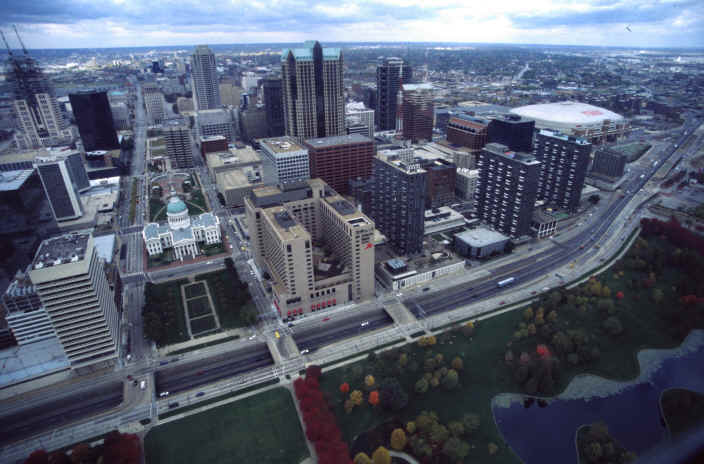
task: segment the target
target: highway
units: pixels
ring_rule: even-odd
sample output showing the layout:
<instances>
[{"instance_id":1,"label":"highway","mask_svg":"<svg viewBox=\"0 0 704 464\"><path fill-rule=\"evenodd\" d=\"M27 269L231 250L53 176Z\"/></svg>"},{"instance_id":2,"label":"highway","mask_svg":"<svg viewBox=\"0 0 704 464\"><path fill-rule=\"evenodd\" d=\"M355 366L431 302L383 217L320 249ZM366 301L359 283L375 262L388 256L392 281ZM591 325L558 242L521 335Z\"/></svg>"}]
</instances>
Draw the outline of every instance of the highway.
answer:
<instances>
[{"instance_id":1,"label":"highway","mask_svg":"<svg viewBox=\"0 0 704 464\"><path fill-rule=\"evenodd\" d=\"M155 374L156 388L157 395L167 391L171 394L191 389L226 378L269 365L273 365L274 361L266 344L260 343L253 345L247 346L235 352L223 353L216 356L194 362L182 364L173 367L158 369Z\"/></svg>"},{"instance_id":2,"label":"highway","mask_svg":"<svg viewBox=\"0 0 704 464\"><path fill-rule=\"evenodd\" d=\"M393 320L382 308L378 308L370 313L360 314L356 312L352 313L348 316L339 315L327 321L322 322L318 325L303 326L299 327L294 326L292 331L294 340L300 351L308 350L312 352L324 345L342 340L346 338L355 337L365 332L385 327L393 324Z\"/></svg>"}]
</instances>

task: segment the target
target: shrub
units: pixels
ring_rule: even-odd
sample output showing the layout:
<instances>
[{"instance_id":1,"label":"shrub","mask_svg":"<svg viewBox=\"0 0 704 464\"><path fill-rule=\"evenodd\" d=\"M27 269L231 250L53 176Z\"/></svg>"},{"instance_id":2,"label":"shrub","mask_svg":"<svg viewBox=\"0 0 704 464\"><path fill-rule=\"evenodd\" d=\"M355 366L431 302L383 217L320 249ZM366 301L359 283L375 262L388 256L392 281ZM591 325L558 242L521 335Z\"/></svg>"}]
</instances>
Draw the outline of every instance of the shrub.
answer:
<instances>
[{"instance_id":1,"label":"shrub","mask_svg":"<svg viewBox=\"0 0 704 464\"><path fill-rule=\"evenodd\" d=\"M374 452L372 456L372 460L373 464L391 464L391 457L388 450L384 447L380 445Z\"/></svg>"},{"instance_id":2,"label":"shrub","mask_svg":"<svg viewBox=\"0 0 704 464\"><path fill-rule=\"evenodd\" d=\"M407 443L407 438L405 433L403 429L397 428L392 431L390 439L390 444L393 449L399 451L404 449Z\"/></svg>"}]
</instances>

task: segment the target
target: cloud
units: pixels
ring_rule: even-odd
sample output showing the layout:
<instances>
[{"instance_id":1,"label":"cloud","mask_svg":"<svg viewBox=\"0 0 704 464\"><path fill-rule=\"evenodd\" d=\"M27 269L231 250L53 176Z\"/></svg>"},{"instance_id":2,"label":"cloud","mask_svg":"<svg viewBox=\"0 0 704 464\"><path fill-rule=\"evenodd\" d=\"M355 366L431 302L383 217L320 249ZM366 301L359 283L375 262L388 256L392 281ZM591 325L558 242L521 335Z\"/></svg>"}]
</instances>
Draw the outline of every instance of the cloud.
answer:
<instances>
[{"instance_id":1,"label":"cloud","mask_svg":"<svg viewBox=\"0 0 704 464\"><path fill-rule=\"evenodd\" d=\"M324 41L408 41L562 43L591 45L684 46L703 46L704 39L704 3L700 0L674 0L666 2L647 0L495 0L479 4L462 0L186 0L4 0L1 7L0 25L6 32L10 24L17 23L28 46L33 48L180 45L206 43L294 42L312 38ZM628 23L637 34L620 36Z\"/></svg>"}]
</instances>

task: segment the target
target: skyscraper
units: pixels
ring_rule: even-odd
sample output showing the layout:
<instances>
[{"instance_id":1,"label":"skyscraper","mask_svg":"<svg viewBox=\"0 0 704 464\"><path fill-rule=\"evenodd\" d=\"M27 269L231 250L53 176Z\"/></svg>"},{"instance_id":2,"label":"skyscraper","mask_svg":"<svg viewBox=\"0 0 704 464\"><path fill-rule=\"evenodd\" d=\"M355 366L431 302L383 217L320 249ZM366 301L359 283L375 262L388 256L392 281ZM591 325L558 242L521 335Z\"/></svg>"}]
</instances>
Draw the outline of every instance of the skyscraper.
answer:
<instances>
[{"instance_id":1,"label":"skyscraper","mask_svg":"<svg viewBox=\"0 0 704 464\"><path fill-rule=\"evenodd\" d=\"M167 155L171 160L172 167L178 169L189 168L193 167L193 156L191 139L190 135L190 131L186 122L181 119L171 119L164 122L164 136L166 140L166 145Z\"/></svg>"},{"instance_id":2,"label":"skyscraper","mask_svg":"<svg viewBox=\"0 0 704 464\"><path fill-rule=\"evenodd\" d=\"M142 86L143 97L148 118L150 124L161 124L166 116L165 99L164 95L155 84L151 83Z\"/></svg>"},{"instance_id":3,"label":"skyscraper","mask_svg":"<svg viewBox=\"0 0 704 464\"><path fill-rule=\"evenodd\" d=\"M308 150L310 165L310 178L320 178L333 188L338 193L345 194L349 192L349 181L358 178L368 178L371 174L372 160L375 154L374 143L372 139L359 134L312 139L306 140L304 144Z\"/></svg>"},{"instance_id":4,"label":"skyscraper","mask_svg":"<svg viewBox=\"0 0 704 464\"><path fill-rule=\"evenodd\" d=\"M83 213L79 194L90 187L89 180L81 156L79 152L68 152L70 153L35 158L35 165L40 177L53 214L57 221L66 221L81 217Z\"/></svg>"},{"instance_id":5,"label":"skyscraper","mask_svg":"<svg viewBox=\"0 0 704 464\"><path fill-rule=\"evenodd\" d=\"M22 44L23 55L16 55L8 48L8 70L6 76L12 92L12 104L18 130L13 138L18 149L28 149L71 142L72 138L71 130L61 112L49 80L43 73L37 62L29 56L27 51Z\"/></svg>"},{"instance_id":6,"label":"skyscraper","mask_svg":"<svg viewBox=\"0 0 704 464\"><path fill-rule=\"evenodd\" d=\"M375 113L378 130L393 130L396 128L397 106L397 99L402 83L412 83L412 68L404 62L401 58L391 57L381 59L377 66L376 77L377 86L376 95Z\"/></svg>"},{"instance_id":7,"label":"skyscraper","mask_svg":"<svg viewBox=\"0 0 704 464\"><path fill-rule=\"evenodd\" d=\"M263 101L266 114L266 118L268 129L268 137L274 137L283 136L285 133L284 114L282 94L282 82L281 78L275 77L267 77L262 81L263 93Z\"/></svg>"},{"instance_id":8,"label":"skyscraper","mask_svg":"<svg viewBox=\"0 0 704 464\"><path fill-rule=\"evenodd\" d=\"M402 124L401 126L403 138L411 140L415 143L420 140L432 141L432 134L434 122L434 107L433 100L432 85L428 83L422 84L403 84L402 89L402 105L401 112Z\"/></svg>"},{"instance_id":9,"label":"skyscraper","mask_svg":"<svg viewBox=\"0 0 704 464\"><path fill-rule=\"evenodd\" d=\"M491 119L488 126L488 143L498 143L506 146L511 150L520 152L533 153L533 134L535 127L535 121L531 119L527 119L515 114L504 114Z\"/></svg>"},{"instance_id":10,"label":"skyscraper","mask_svg":"<svg viewBox=\"0 0 704 464\"><path fill-rule=\"evenodd\" d=\"M85 151L106 150L110 150L119 148L119 144L114 126L111 108L105 91L89 91L69 95L70 101Z\"/></svg>"},{"instance_id":11,"label":"skyscraper","mask_svg":"<svg viewBox=\"0 0 704 464\"><path fill-rule=\"evenodd\" d=\"M477 190L475 194L475 202L479 218L485 223L491 225L495 230L512 237L519 237L529 234L532 215L537 195L541 163L531 154L511 151L507 146L496 143L488 143L481 152L477 165L479 172L479 178Z\"/></svg>"},{"instance_id":12,"label":"skyscraper","mask_svg":"<svg viewBox=\"0 0 704 464\"><path fill-rule=\"evenodd\" d=\"M192 67L192 87L195 110L219 109L221 105L217 73L217 68L215 56L208 46L204 45L198 45L191 57Z\"/></svg>"},{"instance_id":13,"label":"skyscraper","mask_svg":"<svg viewBox=\"0 0 704 464\"><path fill-rule=\"evenodd\" d=\"M541 169L537 199L544 200L547 205L570 212L576 211L579 205L592 147L591 143L583 139L570 136L546 129L541 129L536 133L534 154L537 159L541 161Z\"/></svg>"},{"instance_id":14,"label":"skyscraper","mask_svg":"<svg viewBox=\"0 0 704 464\"><path fill-rule=\"evenodd\" d=\"M342 51L338 48L322 48L319 42L310 41L305 43L303 48L288 49L283 51L281 56L282 76L282 89L285 129L287 134L301 140L311 138L345 135L343 68Z\"/></svg>"}]
</instances>

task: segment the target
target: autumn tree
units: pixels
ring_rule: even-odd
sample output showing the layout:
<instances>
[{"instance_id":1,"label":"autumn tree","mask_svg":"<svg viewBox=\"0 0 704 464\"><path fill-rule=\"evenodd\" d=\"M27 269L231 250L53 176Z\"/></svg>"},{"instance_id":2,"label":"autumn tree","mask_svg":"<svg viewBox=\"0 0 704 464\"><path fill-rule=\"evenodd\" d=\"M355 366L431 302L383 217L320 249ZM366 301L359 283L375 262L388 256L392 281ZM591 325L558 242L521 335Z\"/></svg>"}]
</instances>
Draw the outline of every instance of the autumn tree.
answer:
<instances>
[{"instance_id":1,"label":"autumn tree","mask_svg":"<svg viewBox=\"0 0 704 464\"><path fill-rule=\"evenodd\" d=\"M359 390L353 390L350 395L350 399L354 405L358 406L362 404L363 400L363 393Z\"/></svg>"},{"instance_id":2,"label":"autumn tree","mask_svg":"<svg viewBox=\"0 0 704 464\"><path fill-rule=\"evenodd\" d=\"M444 442L442 449L442 453L454 462L461 462L469 453L470 448L469 444L456 437L451 437Z\"/></svg>"},{"instance_id":3,"label":"autumn tree","mask_svg":"<svg viewBox=\"0 0 704 464\"><path fill-rule=\"evenodd\" d=\"M374 452L372 456L372 460L373 464L391 464L391 456L388 450L384 447L380 445Z\"/></svg>"},{"instance_id":4,"label":"autumn tree","mask_svg":"<svg viewBox=\"0 0 704 464\"><path fill-rule=\"evenodd\" d=\"M367 388L371 388L374 387L375 383L375 377L370 374L365 377L364 381Z\"/></svg>"},{"instance_id":5,"label":"autumn tree","mask_svg":"<svg viewBox=\"0 0 704 464\"><path fill-rule=\"evenodd\" d=\"M459 377L457 371L451 368L443 378L442 383L443 387L448 390L451 390L457 387L459 382Z\"/></svg>"},{"instance_id":6,"label":"autumn tree","mask_svg":"<svg viewBox=\"0 0 704 464\"><path fill-rule=\"evenodd\" d=\"M365 453L361 452L356 455L355 456L353 462L355 464L373 464L372 459Z\"/></svg>"},{"instance_id":7,"label":"autumn tree","mask_svg":"<svg viewBox=\"0 0 704 464\"><path fill-rule=\"evenodd\" d=\"M452 368L458 371L463 369L463 359L458 356L454 358L451 363Z\"/></svg>"},{"instance_id":8,"label":"autumn tree","mask_svg":"<svg viewBox=\"0 0 704 464\"><path fill-rule=\"evenodd\" d=\"M375 390L369 393L368 401L372 406L376 406L378 405L380 400L378 391Z\"/></svg>"},{"instance_id":9,"label":"autumn tree","mask_svg":"<svg viewBox=\"0 0 704 464\"><path fill-rule=\"evenodd\" d=\"M350 392L350 387L348 383L346 382L345 382L340 385L339 389L342 394L345 395Z\"/></svg>"},{"instance_id":10,"label":"autumn tree","mask_svg":"<svg viewBox=\"0 0 704 464\"><path fill-rule=\"evenodd\" d=\"M406 423L405 430L406 430L408 434L413 434L416 430L416 425L414 421L410 421Z\"/></svg>"},{"instance_id":11,"label":"autumn tree","mask_svg":"<svg viewBox=\"0 0 704 464\"><path fill-rule=\"evenodd\" d=\"M43 450L37 450L32 452L25 461L24 464L48 464L48 453Z\"/></svg>"},{"instance_id":12,"label":"autumn tree","mask_svg":"<svg viewBox=\"0 0 704 464\"><path fill-rule=\"evenodd\" d=\"M395 450L400 451L404 449L407 443L407 438L404 430L400 428L397 428L392 431L390 439L390 443L391 447Z\"/></svg>"},{"instance_id":13,"label":"autumn tree","mask_svg":"<svg viewBox=\"0 0 704 464\"><path fill-rule=\"evenodd\" d=\"M488 451L490 455L492 455L496 454L498 450L498 446L495 443L491 442L488 445Z\"/></svg>"}]
</instances>

